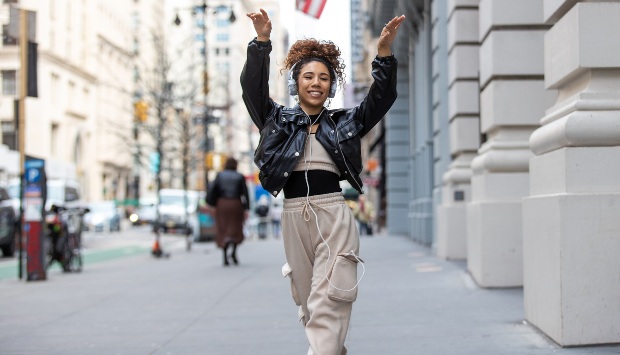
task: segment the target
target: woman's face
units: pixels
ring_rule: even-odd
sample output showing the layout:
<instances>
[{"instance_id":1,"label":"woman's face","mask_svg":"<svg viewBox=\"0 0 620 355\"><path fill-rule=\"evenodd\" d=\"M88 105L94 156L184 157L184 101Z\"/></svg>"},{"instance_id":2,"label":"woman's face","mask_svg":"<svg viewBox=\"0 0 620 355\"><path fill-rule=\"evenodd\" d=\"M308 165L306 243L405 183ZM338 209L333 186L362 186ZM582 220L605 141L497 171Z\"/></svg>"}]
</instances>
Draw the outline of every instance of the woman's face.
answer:
<instances>
[{"instance_id":1,"label":"woman's face","mask_svg":"<svg viewBox=\"0 0 620 355\"><path fill-rule=\"evenodd\" d=\"M331 85L331 81L329 69L324 63L316 61L312 61L305 64L301 69L297 81L299 102L301 107L306 113L311 115L320 113L326 100L327 100Z\"/></svg>"}]
</instances>

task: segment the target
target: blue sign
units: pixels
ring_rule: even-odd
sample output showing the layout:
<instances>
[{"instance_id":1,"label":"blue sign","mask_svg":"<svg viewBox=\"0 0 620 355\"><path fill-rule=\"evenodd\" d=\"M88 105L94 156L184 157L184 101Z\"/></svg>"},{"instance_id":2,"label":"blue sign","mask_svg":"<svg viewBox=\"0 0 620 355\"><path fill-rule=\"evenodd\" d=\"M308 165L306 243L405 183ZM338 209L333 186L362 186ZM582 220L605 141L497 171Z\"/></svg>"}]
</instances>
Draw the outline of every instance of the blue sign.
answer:
<instances>
[{"instance_id":1,"label":"blue sign","mask_svg":"<svg viewBox=\"0 0 620 355\"><path fill-rule=\"evenodd\" d=\"M39 159L30 159L25 161L25 168L28 169L32 169L30 168L37 169L42 169L44 166L44 161Z\"/></svg>"},{"instance_id":2,"label":"blue sign","mask_svg":"<svg viewBox=\"0 0 620 355\"><path fill-rule=\"evenodd\" d=\"M24 196L27 197L41 197L42 195L42 188L40 185L34 184L29 184L25 187L24 192Z\"/></svg>"},{"instance_id":3,"label":"blue sign","mask_svg":"<svg viewBox=\"0 0 620 355\"><path fill-rule=\"evenodd\" d=\"M40 168L27 168L25 176L27 182L30 183L36 183L40 181L41 177L41 175Z\"/></svg>"},{"instance_id":4,"label":"blue sign","mask_svg":"<svg viewBox=\"0 0 620 355\"><path fill-rule=\"evenodd\" d=\"M150 171L153 173L158 173L160 165L160 157L158 153L156 152L154 152L150 154L149 159Z\"/></svg>"}]
</instances>

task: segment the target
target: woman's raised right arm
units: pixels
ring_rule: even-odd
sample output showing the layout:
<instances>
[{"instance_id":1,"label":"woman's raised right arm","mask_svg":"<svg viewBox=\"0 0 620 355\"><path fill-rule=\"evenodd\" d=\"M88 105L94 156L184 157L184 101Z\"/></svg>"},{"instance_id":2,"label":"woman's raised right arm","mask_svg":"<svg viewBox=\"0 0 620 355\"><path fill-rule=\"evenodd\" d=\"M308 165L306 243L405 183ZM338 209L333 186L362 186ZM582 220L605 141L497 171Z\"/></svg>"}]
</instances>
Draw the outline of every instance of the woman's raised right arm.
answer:
<instances>
[{"instance_id":1,"label":"woman's raised right arm","mask_svg":"<svg viewBox=\"0 0 620 355\"><path fill-rule=\"evenodd\" d=\"M258 128L261 130L268 115L274 106L274 102L269 98L269 88L268 84L269 76L269 68L271 47L270 36L272 27L271 22L265 10L261 9L259 13L248 13L247 15L253 22L257 37L249 43L247 51L247 58L241 75L242 97L247 108L251 118Z\"/></svg>"}]
</instances>

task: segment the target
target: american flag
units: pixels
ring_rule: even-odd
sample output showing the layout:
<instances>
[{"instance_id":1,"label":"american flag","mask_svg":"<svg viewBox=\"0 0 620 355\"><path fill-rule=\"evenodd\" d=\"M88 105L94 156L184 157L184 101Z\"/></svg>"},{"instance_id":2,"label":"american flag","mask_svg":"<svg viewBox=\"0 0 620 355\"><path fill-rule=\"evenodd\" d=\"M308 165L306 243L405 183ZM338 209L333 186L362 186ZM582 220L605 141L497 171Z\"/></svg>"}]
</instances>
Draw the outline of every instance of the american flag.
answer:
<instances>
[{"instance_id":1,"label":"american flag","mask_svg":"<svg viewBox=\"0 0 620 355\"><path fill-rule=\"evenodd\" d=\"M301 11L315 18L320 18L322 12L326 4L327 0L297 0L296 3L297 10Z\"/></svg>"}]
</instances>

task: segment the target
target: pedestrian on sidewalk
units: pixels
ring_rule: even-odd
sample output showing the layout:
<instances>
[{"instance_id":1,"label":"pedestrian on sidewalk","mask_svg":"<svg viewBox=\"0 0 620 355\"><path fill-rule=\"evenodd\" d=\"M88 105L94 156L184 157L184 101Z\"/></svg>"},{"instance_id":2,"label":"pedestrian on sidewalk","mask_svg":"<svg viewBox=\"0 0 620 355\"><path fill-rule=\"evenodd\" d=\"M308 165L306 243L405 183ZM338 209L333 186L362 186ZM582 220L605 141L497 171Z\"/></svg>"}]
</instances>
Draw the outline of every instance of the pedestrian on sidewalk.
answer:
<instances>
[{"instance_id":1,"label":"pedestrian on sidewalk","mask_svg":"<svg viewBox=\"0 0 620 355\"><path fill-rule=\"evenodd\" d=\"M273 235L276 239L281 237L281 220L283 209L283 200L280 194L279 196L273 198L271 202L271 206L269 212L272 227Z\"/></svg>"},{"instance_id":2,"label":"pedestrian on sidewalk","mask_svg":"<svg viewBox=\"0 0 620 355\"><path fill-rule=\"evenodd\" d=\"M291 277L292 297L300 308L299 316L310 344L309 354L332 355L346 354L344 343L348 329L353 303L356 299L358 282L357 265L362 261L359 257L359 240L354 217L344 198L338 182L345 179L361 193L363 185L358 173L362 171L361 147L360 139L372 129L390 109L396 98L396 79L397 63L391 51L391 45L405 16L395 17L386 24L378 41L378 54L372 64L373 83L368 94L359 106L349 109L329 109L338 86L344 83L344 65L339 48L331 41L308 39L299 40L292 45L284 61L284 70L289 70L288 89L298 104L290 109L276 103L269 97L269 56L272 49L270 38L272 24L265 9L259 12L246 14L252 20L257 36L248 45L246 62L241 75L242 95L251 118L261 133L260 143L255 153L254 161L260 170L259 176L262 186L275 197L284 189L284 204L282 216L282 232L287 263L282 270L284 275Z\"/></svg>"},{"instance_id":3,"label":"pedestrian on sidewalk","mask_svg":"<svg viewBox=\"0 0 620 355\"><path fill-rule=\"evenodd\" d=\"M243 227L244 223L248 216L249 202L248 189L243 175L237 172L237 162L234 158L230 157L225 162L224 170L217 174L216 178L209 187L206 199L207 204L212 207L215 218L216 230L216 245L223 250L223 266L229 266L228 254L228 250L231 249L230 257L235 265L238 265L237 250L238 245L244 240Z\"/></svg>"},{"instance_id":4,"label":"pedestrian on sidewalk","mask_svg":"<svg viewBox=\"0 0 620 355\"><path fill-rule=\"evenodd\" d=\"M354 215L359 223L360 235L373 236L373 225L375 217L375 211L374 206L371 202L366 199L365 195L360 194L357 202L353 210Z\"/></svg>"},{"instance_id":5,"label":"pedestrian on sidewalk","mask_svg":"<svg viewBox=\"0 0 620 355\"><path fill-rule=\"evenodd\" d=\"M269 199L267 195L263 195L258 199L257 205L255 209L255 213L258 218L257 228L258 234L259 239L267 239L267 228L269 220L269 214L270 208Z\"/></svg>"}]
</instances>

